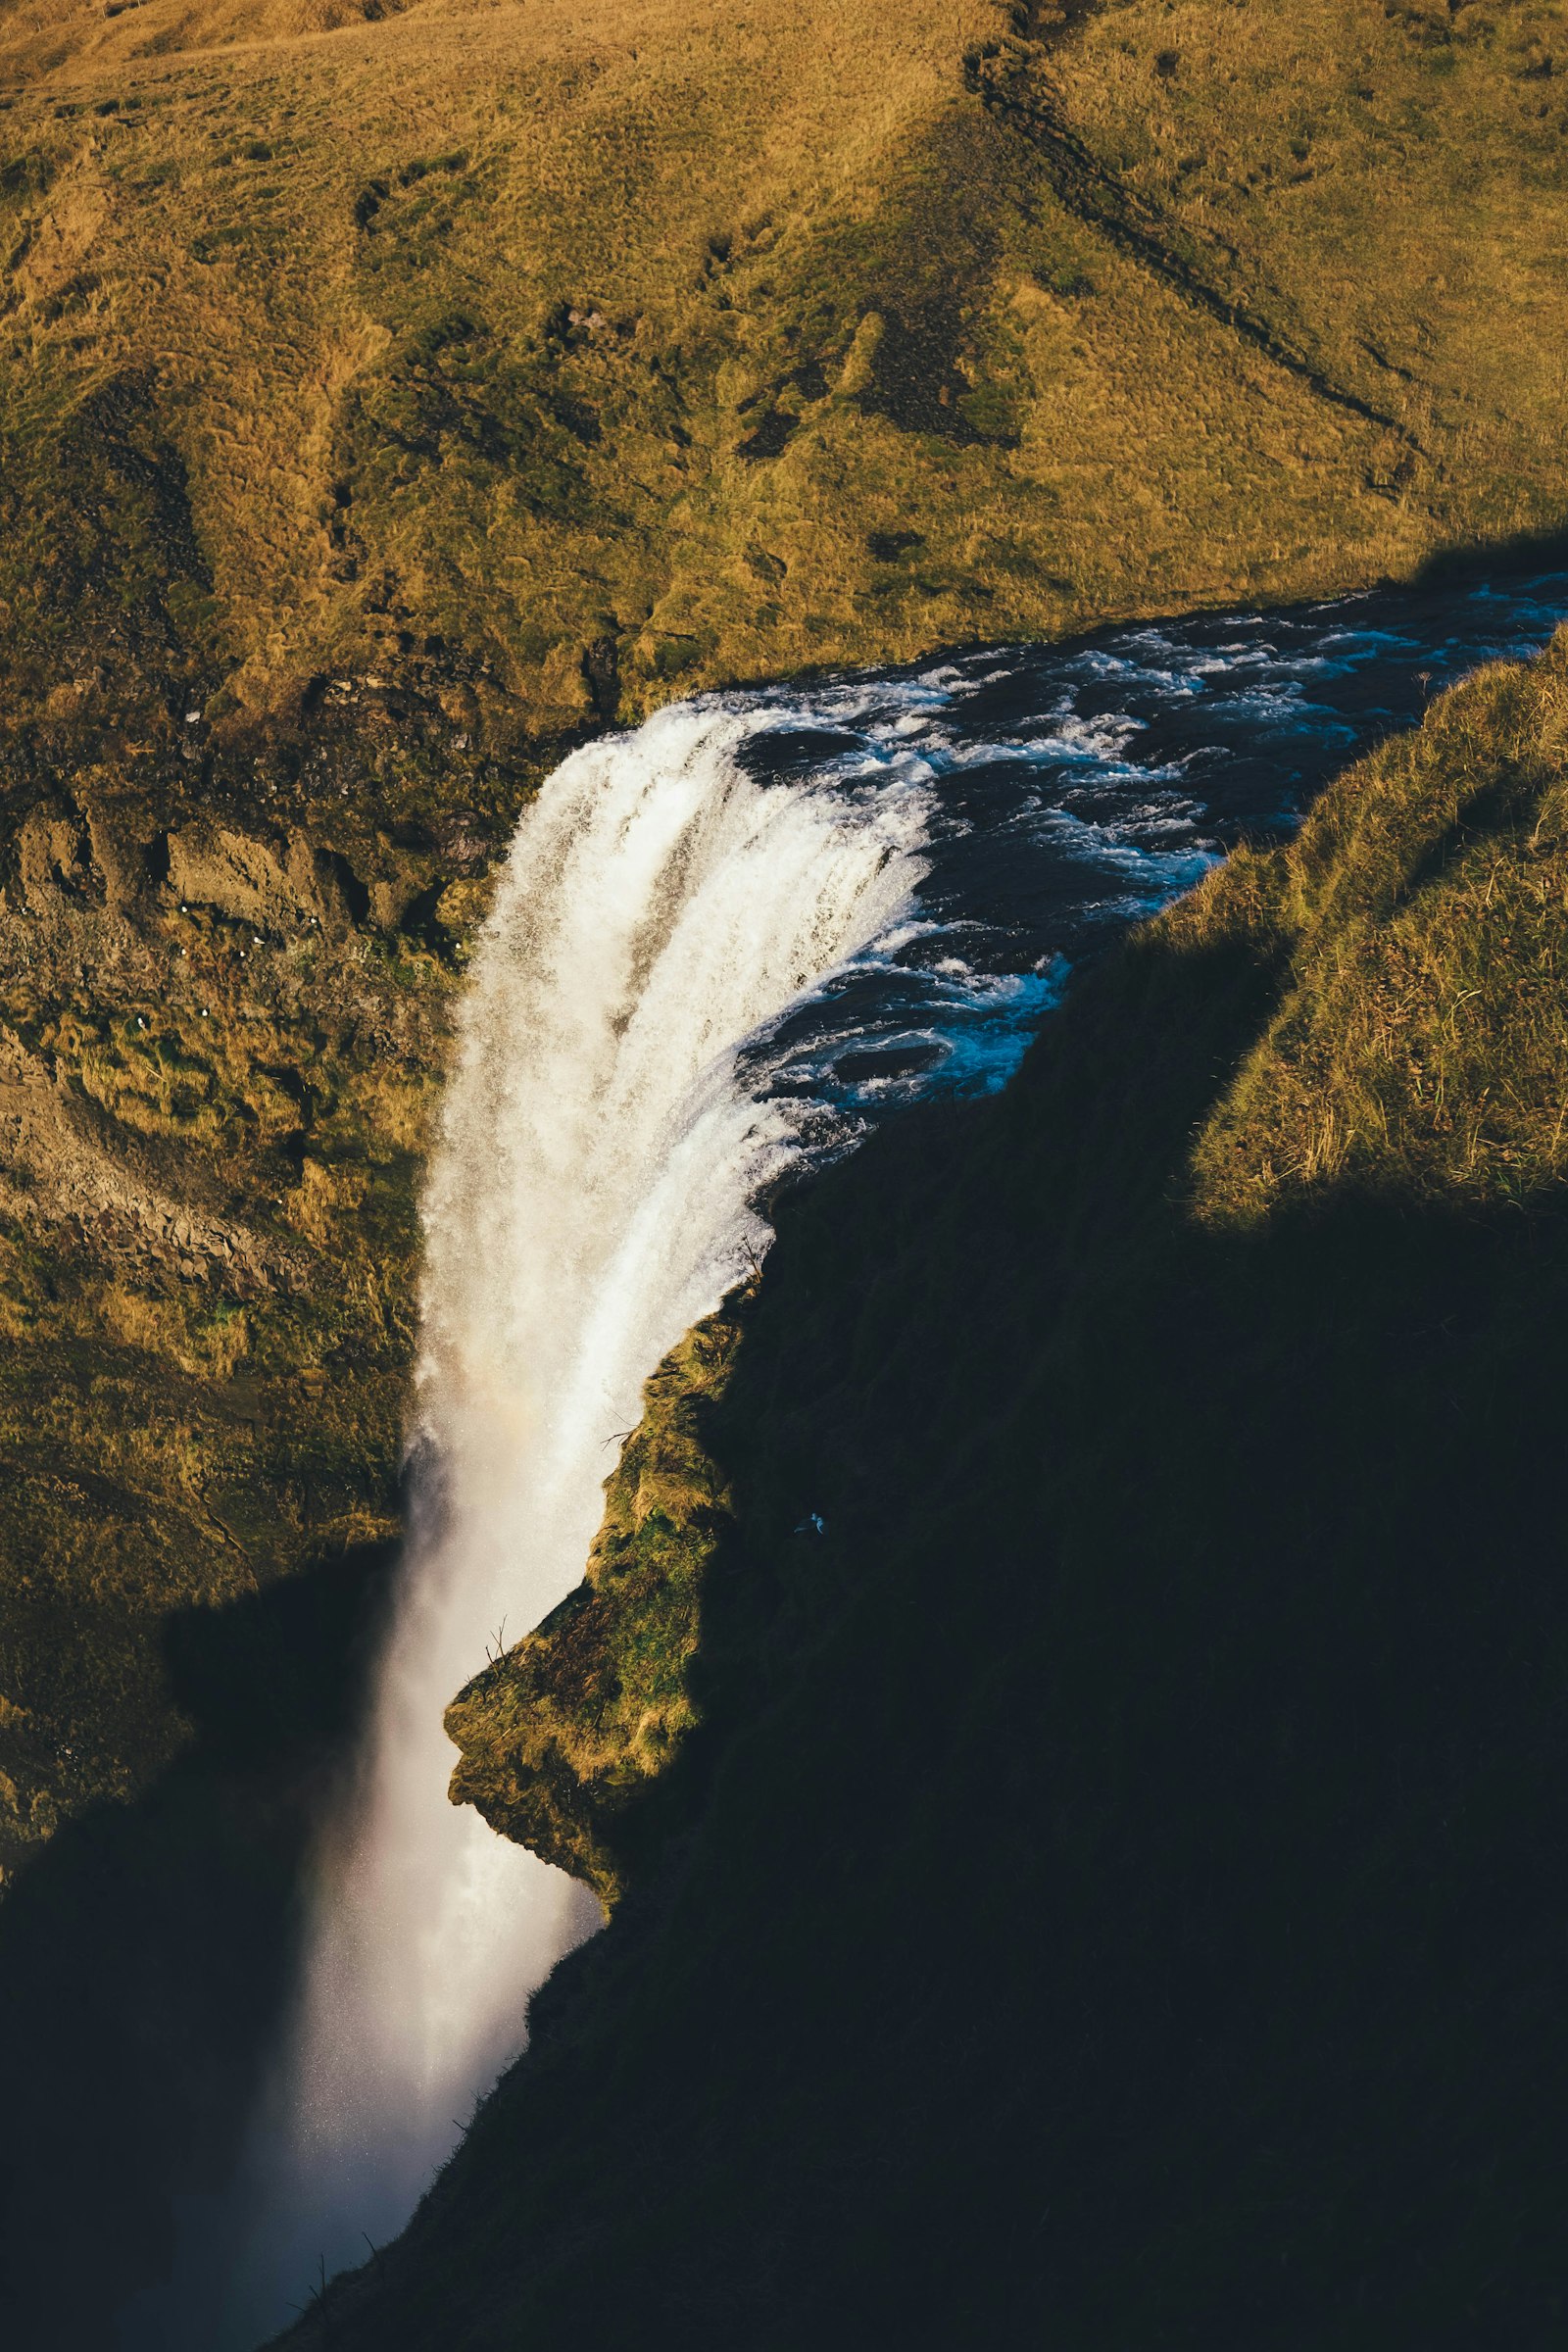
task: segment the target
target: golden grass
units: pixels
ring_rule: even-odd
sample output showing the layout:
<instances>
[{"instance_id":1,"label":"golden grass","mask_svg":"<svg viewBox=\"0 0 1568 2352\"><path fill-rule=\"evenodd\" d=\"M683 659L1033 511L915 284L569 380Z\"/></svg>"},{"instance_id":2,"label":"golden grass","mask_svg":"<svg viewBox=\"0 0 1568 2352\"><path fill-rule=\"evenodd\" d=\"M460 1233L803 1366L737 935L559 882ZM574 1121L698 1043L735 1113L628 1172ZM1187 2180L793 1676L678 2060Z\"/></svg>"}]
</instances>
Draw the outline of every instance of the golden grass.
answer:
<instances>
[{"instance_id":1,"label":"golden grass","mask_svg":"<svg viewBox=\"0 0 1568 2352\"><path fill-rule=\"evenodd\" d=\"M13 708L113 704L112 613L84 612L79 565L168 620L138 663L197 673L215 716L283 709L311 673L397 665L431 636L473 659L446 692L455 722L495 740L546 735L701 684L1230 598L1297 596L1411 568L1435 549L1558 522L1566 251L1560 100L1533 65L1564 12L1533 4L1479 37L1437 45L1380 12L1320 0L1283 17L1145 0L1090 18L1037 69L1052 105L1188 261L1391 425L1327 399L1113 240L1061 190L1037 140L963 88L962 57L998 21L983 0L875 12L827 0L735 11L699 0L413 10L372 23L153 1L111 20L11 7L0 55L6 313L0 331L0 438L20 503L0 594L10 617ZM144 466L117 458L81 401L112 382ZM148 509L147 465L192 517L185 548Z\"/></svg>"},{"instance_id":2,"label":"golden grass","mask_svg":"<svg viewBox=\"0 0 1568 2352\"><path fill-rule=\"evenodd\" d=\"M1418 734L1386 747L1340 778L1309 820L1300 841L1276 860L1266 895L1253 890L1244 860L1170 919L1174 938L1198 943L1239 920L1287 958L1288 982L1277 1010L1199 1139L1194 1161L1200 1212L1222 1222L1255 1222L1277 1206L1346 1186L1410 1201L1524 1204L1568 1174L1568 639L1561 635L1536 664L1493 666L1445 696Z\"/></svg>"}]
</instances>

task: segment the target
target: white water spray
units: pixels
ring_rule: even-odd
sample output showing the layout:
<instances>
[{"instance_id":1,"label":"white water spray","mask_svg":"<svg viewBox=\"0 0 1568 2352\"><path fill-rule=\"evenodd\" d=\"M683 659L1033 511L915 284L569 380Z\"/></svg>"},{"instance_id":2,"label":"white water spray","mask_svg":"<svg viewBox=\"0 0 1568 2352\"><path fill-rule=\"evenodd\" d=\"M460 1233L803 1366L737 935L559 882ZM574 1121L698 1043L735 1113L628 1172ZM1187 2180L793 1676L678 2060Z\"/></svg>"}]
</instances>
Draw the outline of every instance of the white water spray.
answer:
<instances>
[{"instance_id":1,"label":"white water spray","mask_svg":"<svg viewBox=\"0 0 1568 2352\"><path fill-rule=\"evenodd\" d=\"M416 1504L399 1603L354 1795L321 1853L302 2002L286 2076L265 2267L286 2292L326 2262L364 2259L364 2238L396 2230L456 2137L454 2125L522 2043L526 1999L565 1949L597 1922L597 1906L573 1882L449 1803L444 1706L481 1665L503 1620L514 1641L579 1582L601 1513L610 1441L639 1418L641 1385L689 1325L714 1306L768 1237L756 1204L759 1190L800 1150L808 1104L766 1101L739 1078L735 1048L835 966L887 932L918 882L927 800L922 763L898 761L852 796L821 783L759 784L734 755L772 713L684 707L572 757L555 773L521 825L476 956L439 1150L428 1184L418 1422L420 1454L434 1466Z\"/></svg>"}]
</instances>

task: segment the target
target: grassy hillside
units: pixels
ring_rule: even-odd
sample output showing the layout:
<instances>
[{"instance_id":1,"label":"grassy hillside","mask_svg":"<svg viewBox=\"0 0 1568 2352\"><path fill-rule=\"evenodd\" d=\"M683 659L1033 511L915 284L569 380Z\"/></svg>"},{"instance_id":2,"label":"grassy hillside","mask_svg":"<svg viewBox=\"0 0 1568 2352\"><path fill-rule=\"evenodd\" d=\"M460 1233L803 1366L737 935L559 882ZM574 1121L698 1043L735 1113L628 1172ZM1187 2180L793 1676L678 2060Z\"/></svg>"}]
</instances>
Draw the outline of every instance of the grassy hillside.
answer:
<instances>
[{"instance_id":1,"label":"grassy hillside","mask_svg":"<svg viewBox=\"0 0 1568 2352\"><path fill-rule=\"evenodd\" d=\"M1242 854L1101 968L1049 1025L1021 1079L985 1106L929 1111L868 1145L787 1220L718 1401L707 1358L686 1368L688 1524L709 1545L696 1614L673 1645L633 1579L606 1656L634 1654L690 1642L694 1713L662 1800L684 1825L537 2003L535 2051L485 2105L406 2237L303 2322L291 2344L1545 2345L1561 2324L1560 2125L1568 2063L1556 1993L1567 1648L1556 1426L1568 1372L1568 644L1455 692L1331 789L1297 844ZM555 1633L524 1642L454 1713L467 1792L513 1774ZM614 1732L601 1678L577 1655L580 1758ZM665 1446L682 1372L661 1378L643 1446ZM584 1775L592 1828L616 1792Z\"/></svg>"},{"instance_id":2,"label":"grassy hillside","mask_svg":"<svg viewBox=\"0 0 1568 2352\"><path fill-rule=\"evenodd\" d=\"M1245 595L1297 596L1406 569L1430 553L1561 522L1564 105L1551 58L1568 49L1561 0L1430 12L1310 0L1284 19L1211 5L998 10L987 0L873 11L829 0L737 11L712 0L579 0L359 16L337 5L210 8L152 0L102 17L56 0L10 0L0 19L0 387L8 723L50 745L116 718L138 744L179 738L187 687L219 751L338 672L384 674L447 714L469 751L540 738L699 684Z\"/></svg>"}]
</instances>

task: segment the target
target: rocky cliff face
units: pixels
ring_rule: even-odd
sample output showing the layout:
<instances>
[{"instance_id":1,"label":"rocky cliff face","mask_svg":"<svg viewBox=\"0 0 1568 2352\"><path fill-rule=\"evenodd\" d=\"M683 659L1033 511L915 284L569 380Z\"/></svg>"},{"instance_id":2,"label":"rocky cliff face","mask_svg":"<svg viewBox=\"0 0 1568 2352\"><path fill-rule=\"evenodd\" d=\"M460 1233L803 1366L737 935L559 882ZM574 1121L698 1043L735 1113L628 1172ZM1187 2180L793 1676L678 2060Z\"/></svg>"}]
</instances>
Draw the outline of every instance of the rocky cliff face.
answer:
<instances>
[{"instance_id":1,"label":"rocky cliff face","mask_svg":"<svg viewBox=\"0 0 1568 2352\"><path fill-rule=\"evenodd\" d=\"M256 811L115 788L102 774L36 799L0 841L6 912L0 927L0 1304L6 1332L0 1430L9 1492L0 1531L0 1688L5 1699L0 1863L12 1870L55 1824L96 1798L131 1793L178 1746L181 1729L159 1645L173 1611L227 1603L315 1557L389 1534L412 1327L416 1176L456 966L441 913L478 859L351 834L315 813Z\"/></svg>"}]
</instances>

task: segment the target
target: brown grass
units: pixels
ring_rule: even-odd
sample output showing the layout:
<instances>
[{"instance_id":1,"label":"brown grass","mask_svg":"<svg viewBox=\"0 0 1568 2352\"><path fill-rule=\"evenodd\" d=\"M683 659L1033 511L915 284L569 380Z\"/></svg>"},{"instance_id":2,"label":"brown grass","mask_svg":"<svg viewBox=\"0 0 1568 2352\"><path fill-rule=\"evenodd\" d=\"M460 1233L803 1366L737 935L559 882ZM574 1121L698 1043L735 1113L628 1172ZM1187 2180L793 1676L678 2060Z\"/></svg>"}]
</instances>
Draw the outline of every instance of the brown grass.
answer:
<instances>
[{"instance_id":1,"label":"brown grass","mask_svg":"<svg viewBox=\"0 0 1568 2352\"><path fill-rule=\"evenodd\" d=\"M20 500L0 593L11 613L13 701L109 692L111 612L84 618L78 562L168 611L156 660L195 668L214 713L286 708L304 676L336 666L393 669L431 635L483 664L448 697L458 726L541 736L699 684L1236 597L1299 595L1411 568L1433 550L1558 522L1565 271L1562 103L1535 69L1563 10L1466 11L1451 42L1342 0L1272 16L1143 0L1090 19L1031 72L1054 112L1185 268L1350 398L1337 403L1105 231L1027 126L964 90L962 57L998 21L982 0L874 12L829 0L737 12L697 0L410 11L372 23L153 1L111 20L13 6L0 55L7 295L0 338L0 432ZM132 408L145 459L190 506L190 546L172 547L123 462L108 501L70 420L107 383Z\"/></svg>"},{"instance_id":2,"label":"brown grass","mask_svg":"<svg viewBox=\"0 0 1568 2352\"><path fill-rule=\"evenodd\" d=\"M1225 1222L1254 1222L1275 1207L1346 1185L1403 1200L1526 1204L1568 1173L1564 909L1568 903L1568 643L1563 636L1532 666L1495 665L1446 695L1418 735L1392 744L1340 778L1271 878L1275 901L1257 934L1286 956L1289 978L1279 1008L1202 1133L1194 1161L1203 1214ZM1197 942L1259 908L1244 868L1221 876L1172 920L1178 936Z\"/></svg>"}]
</instances>

